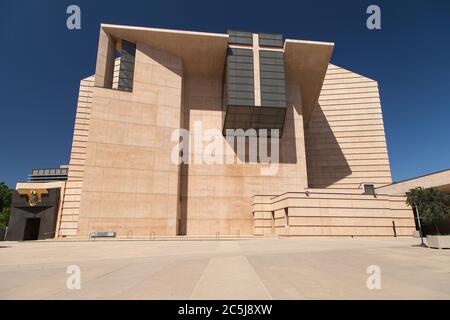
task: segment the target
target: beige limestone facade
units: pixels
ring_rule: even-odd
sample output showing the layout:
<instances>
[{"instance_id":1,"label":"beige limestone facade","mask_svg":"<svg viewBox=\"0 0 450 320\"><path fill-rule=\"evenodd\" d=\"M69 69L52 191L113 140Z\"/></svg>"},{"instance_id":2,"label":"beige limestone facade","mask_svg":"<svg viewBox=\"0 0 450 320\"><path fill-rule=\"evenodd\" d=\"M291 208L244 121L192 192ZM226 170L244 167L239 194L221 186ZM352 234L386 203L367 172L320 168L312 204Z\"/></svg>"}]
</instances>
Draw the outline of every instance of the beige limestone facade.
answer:
<instances>
[{"instance_id":1,"label":"beige limestone facade","mask_svg":"<svg viewBox=\"0 0 450 320\"><path fill-rule=\"evenodd\" d=\"M222 136L224 148L233 151L233 164L174 163L172 153L178 142L173 136L176 129L188 129L190 141L195 139L195 126L200 123L203 130L214 129L222 131L224 124L224 80L230 72L227 68L227 54L232 46L229 34L217 34L110 25L101 26L95 75L81 79L68 177L65 186L57 233L57 237L85 237L96 231L114 231L119 236L236 235L329 236L411 236L415 229L413 213L405 204L404 195L392 195L388 192L364 193L364 185L372 185L376 188L392 184L384 127L377 82L330 63L334 44L330 43L286 39L280 48L265 47L265 43L237 46L243 50L252 50L254 68L250 71L253 75L254 108L264 108L264 83L267 72L259 70L260 61L266 57L254 50L265 50L267 57L276 51L283 55L283 91L285 95L285 113L279 147L278 171L271 175L262 175L260 170L268 164L241 158L236 154L236 144L231 144ZM132 43L131 57L123 54L119 59L114 51ZM191 147L185 151L193 160L199 151ZM252 34L253 43L267 36Z\"/></svg>"}]
</instances>

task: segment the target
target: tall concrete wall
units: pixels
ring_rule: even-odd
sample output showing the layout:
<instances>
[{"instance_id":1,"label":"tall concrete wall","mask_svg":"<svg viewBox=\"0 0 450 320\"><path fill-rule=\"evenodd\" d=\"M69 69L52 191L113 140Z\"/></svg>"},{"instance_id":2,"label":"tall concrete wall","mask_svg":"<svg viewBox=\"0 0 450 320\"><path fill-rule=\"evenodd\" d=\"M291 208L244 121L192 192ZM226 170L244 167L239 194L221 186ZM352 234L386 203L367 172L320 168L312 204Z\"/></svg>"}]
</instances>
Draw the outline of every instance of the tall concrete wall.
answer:
<instances>
[{"instance_id":1,"label":"tall concrete wall","mask_svg":"<svg viewBox=\"0 0 450 320\"><path fill-rule=\"evenodd\" d=\"M78 235L78 224L80 213L81 194L83 189L83 181L85 166L86 155L88 143L89 127L91 116L92 97L94 88L94 75L81 80L80 85L75 122L73 138L70 160L69 165L68 178L64 195L63 200L59 231L58 236L74 236Z\"/></svg>"},{"instance_id":2,"label":"tall concrete wall","mask_svg":"<svg viewBox=\"0 0 450 320\"><path fill-rule=\"evenodd\" d=\"M171 162L172 143L170 139L172 131L180 126L182 85L182 64L179 58L150 48L138 42L137 49L133 93L95 87L93 93L89 131L87 142L86 154L78 231L78 236L85 236L94 231L115 231L120 236L148 236L152 231L159 235L175 235L177 227L178 187L179 166Z\"/></svg>"},{"instance_id":3,"label":"tall concrete wall","mask_svg":"<svg viewBox=\"0 0 450 320\"><path fill-rule=\"evenodd\" d=\"M251 210L252 196L256 194L278 194L292 190L303 190L307 185L306 163L304 147L303 124L301 105L301 99L298 88L292 85L287 85L287 92L288 107L284 131L280 144L280 159L279 170L273 175L266 176L261 174L261 167L267 167L267 164L251 163L247 160L234 157L234 164L204 165L183 165L181 181L182 217L187 218L187 235L213 235L217 233L234 235L239 234L253 234L253 216ZM195 122L201 121L204 130L222 128L222 79L188 77L185 82L185 97L184 128L189 129L192 137ZM191 159L195 156L193 147L190 151ZM225 146L234 150L222 137Z\"/></svg>"},{"instance_id":4,"label":"tall concrete wall","mask_svg":"<svg viewBox=\"0 0 450 320\"><path fill-rule=\"evenodd\" d=\"M378 186L386 185L392 182L378 87L377 82L337 66L330 65L327 72L318 104L314 110L311 120L306 126L306 148L308 168L308 183L310 188L334 188L355 189L362 183L371 182Z\"/></svg>"}]
</instances>

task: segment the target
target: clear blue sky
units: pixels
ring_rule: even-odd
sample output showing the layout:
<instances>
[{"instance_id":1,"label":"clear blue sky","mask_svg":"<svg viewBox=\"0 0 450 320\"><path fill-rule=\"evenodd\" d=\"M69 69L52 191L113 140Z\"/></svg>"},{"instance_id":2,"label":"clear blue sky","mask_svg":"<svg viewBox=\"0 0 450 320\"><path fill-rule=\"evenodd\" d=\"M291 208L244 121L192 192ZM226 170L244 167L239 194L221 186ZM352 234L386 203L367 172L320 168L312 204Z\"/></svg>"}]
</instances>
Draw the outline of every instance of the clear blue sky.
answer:
<instances>
[{"instance_id":1,"label":"clear blue sky","mask_svg":"<svg viewBox=\"0 0 450 320\"><path fill-rule=\"evenodd\" d=\"M394 180L400 180L450 167L450 1L363 1L300 1L228 1L131 1L110 1L50 0L44 1L0 0L0 60L2 64L0 80L0 180L14 188L16 181L23 181L32 168L59 166L69 161L79 80L94 73L100 22L109 23L213 32L224 32L229 29L283 33L288 38L336 42L336 48L331 62L379 81L390 158ZM66 7L71 4L80 5L82 13L82 30L70 32L66 27ZM380 5L382 13L382 31L371 31L366 28L366 8L371 4Z\"/></svg>"}]
</instances>

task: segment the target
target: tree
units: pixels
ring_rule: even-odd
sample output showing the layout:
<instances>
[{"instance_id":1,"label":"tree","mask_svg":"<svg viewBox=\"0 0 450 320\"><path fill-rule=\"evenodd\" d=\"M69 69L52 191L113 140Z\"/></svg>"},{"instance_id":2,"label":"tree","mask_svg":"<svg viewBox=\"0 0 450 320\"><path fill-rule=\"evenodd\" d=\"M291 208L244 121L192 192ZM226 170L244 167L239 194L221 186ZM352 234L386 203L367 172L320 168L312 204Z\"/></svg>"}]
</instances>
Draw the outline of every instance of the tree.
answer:
<instances>
[{"instance_id":1,"label":"tree","mask_svg":"<svg viewBox=\"0 0 450 320\"><path fill-rule=\"evenodd\" d=\"M435 188L424 189L424 188L419 187L411 190L407 194L407 198L406 202L409 206L414 207L419 211L420 217L425 223L429 224L433 224L437 234L439 233L438 223L446 218L450 217L450 195L442 192Z\"/></svg>"},{"instance_id":2,"label":"tree","mask_svg":"<svg viewBox=\"0 0 450 320\"><path fill-rule=\"evenodd\" d=\"M3 227L8 225L11 208L11 204L12 190L8 188L8 187L5 183L1 182L0 183L0 227Z\"/></svg>"}]
</instances>

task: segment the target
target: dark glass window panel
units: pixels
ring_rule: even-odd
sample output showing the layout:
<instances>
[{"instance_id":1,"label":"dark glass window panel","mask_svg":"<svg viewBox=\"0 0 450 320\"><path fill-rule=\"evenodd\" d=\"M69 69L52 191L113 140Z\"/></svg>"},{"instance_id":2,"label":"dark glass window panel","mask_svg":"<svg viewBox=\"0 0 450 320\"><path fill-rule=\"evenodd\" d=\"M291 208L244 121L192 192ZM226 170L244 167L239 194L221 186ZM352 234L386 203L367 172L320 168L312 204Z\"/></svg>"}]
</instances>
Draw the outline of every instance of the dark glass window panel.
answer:
<instances>
[{"instance_id":1,"label":"dark glass window panel","mask_svg":"<svg viewBox=\"0 0 450 320\"><path fill-rule=\"evenodd\" d=\"M118 86L118 90L130 92L132 91L133 85L135 62L136 44L129 42L125 40L122 40L121 62L120 65Z\"/></svg>"}]
</instances>

